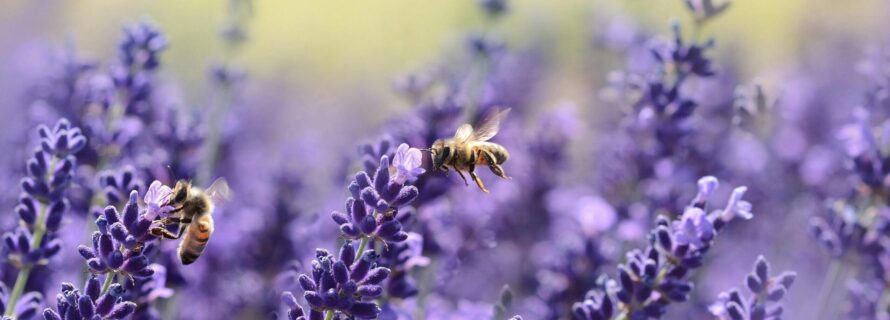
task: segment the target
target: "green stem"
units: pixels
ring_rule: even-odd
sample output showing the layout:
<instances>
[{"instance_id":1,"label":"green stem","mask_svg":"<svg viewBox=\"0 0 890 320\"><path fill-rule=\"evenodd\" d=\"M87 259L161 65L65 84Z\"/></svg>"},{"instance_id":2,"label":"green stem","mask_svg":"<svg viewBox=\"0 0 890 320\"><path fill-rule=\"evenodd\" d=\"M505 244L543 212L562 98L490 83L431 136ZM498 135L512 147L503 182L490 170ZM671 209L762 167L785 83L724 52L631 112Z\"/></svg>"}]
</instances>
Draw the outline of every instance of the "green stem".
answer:
<instances>
[{"instance_id":1,"label":"green stem","mask_svg":"<svg viewBox=\"0 0 890 320\"><path fill-rule=\"evenodd\" d=\"M811 319L823 319L827 312L826 308L828 304L828 300L834 291L843 269L843 261L840 259L834 259L830 265L827 273L826 273L822 288L820 290L817 302L816 314Z\"/></svg>"},{"instance_id":2,"label":"green stem","mask_svg":"<svg viewBox=\"0 0 890 320\"><path fill-rule=\"evenodd\" d=\"M9 303L6 308L4 315L8 316L12 316L15 308L15 304L22 294L26 283L29 277L32 267L24 267L20 272L15 283L13 291L10 297Z\"/></svg>"},{"instance_id":3,"label":"green stem","mask_svg":"<svg viewBox=\"0 0 890 320\"><path fill-rule=\"evenodd\" d=\"M103 294L107 292L110 287L110 286L114 281L115 272L112 271L107 273L103 285L101 292L101 294Z\"/></svg>"},{"instance_id":4,"label":"green stem","mask_svg":"<svg viewBox=\"0 0 890 320\"><path fill-rule=\"evenodd\" d=\"M325 320L332 320L335 313L333 310L328 310L327 312L326 310Z\"/></svg>"},{"instance_id":5,"label":"green stem","mask_svg":"<svg viewBox=\"0 0 890 320\"><path fill-rule=\"evenodd\" d=\"M3 315L12 316L17 302L23 293L27 282L33 267L29 265L23 267L19 273L14 287L7 304L6 303L7 309ZM41 203L42 205L34 226L34 231L32 239L31 248L37 250L41 245L46 231L45 222L49 203ZM44 177L44 181L49 181L51 176L54 172L57 164L57 158L52 157L48 170Z\"/></svg>"},{"instance_id":6,"label":"green stem","mask_svg":"<svg viewBox=\"0 0 890 320\"><path fill-rule=\"evenodd\" d=\"M361 258L366 248L368 241L369 237L362 237L358 250L357 249L355 260L357 260Z\"/></svg>"},{"instance_id":7,"label":"green stem","mask_svg":"<svg viewBox=\"0 0 890 320\"><path fill-rule=\"evenodd\" d=\"M106 274L106 276L101 293L105 293L109 289L111 284L115 282L114 279L115 281L116 272L112 270ZM121 253L125 253L125 248L122 244L118 249Z\"/></svg>"}]
</instances>

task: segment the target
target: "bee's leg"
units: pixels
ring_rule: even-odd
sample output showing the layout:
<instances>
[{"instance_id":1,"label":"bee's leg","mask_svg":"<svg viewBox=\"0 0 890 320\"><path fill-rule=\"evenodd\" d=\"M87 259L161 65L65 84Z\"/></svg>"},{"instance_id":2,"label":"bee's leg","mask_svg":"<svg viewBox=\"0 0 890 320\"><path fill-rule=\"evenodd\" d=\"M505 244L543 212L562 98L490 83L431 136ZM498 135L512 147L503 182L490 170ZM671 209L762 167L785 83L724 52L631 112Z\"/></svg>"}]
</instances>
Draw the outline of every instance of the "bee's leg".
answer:
<instances>
[{"instance_id":1,"label":"bee's leg","mask_svg":"<svg viewBox=\"0 0 890 320\"><path fill-rule=\"evenodd\" d=\"M178 235L174 234L168 230L164 228L160 227L154 227L149 230L150 234L157 237L161 237L165 239L179 239Z\"/></svg>"},{"instance_id":2,"label":"bee's leg","mask_svg":"<svg viewBox=\"0 0 890 320\"><path fill-rule=\"evenodd\" d=\"M455 170L462 179L464 181L465 185L465 186L469 186L468 182L466 178L460 170Z\"/></svg>"},{"instance_id":3,"label":"bee's leg","mask_svg":"<svg viewBox=\"0 0 890 320\"><path fill-rule=\"evenodd\" d=\"M482 151L481 153L489 167L492 172L498 176L507 180L511 180L512 178L506 175L502 167L497 163L495 158L492 153L486 151Z\"/></svg>"},{"instance_id":4,"label":"bee's leg","mask_svg":"<svg viewBox=\"0 0 890 320\"><path fill-rule=\"evenodd\" d=\"M168 218L164 218L161 220L161 224L168 225L168 224L179 223L187 224L192 222L191 218L170 217L166 217Z\"/></svg>"},{"instance_id":5,"label":"bee's leg","mask_svg":"<svg viewBox=\"0 0 890 320\"><path fill-rule=\"evenodd\" d=\"M171 239L175 240L180 239L186 229L186 225L180 224L178 234L174 234L165 228L161 227L154 227L150 229L150 234L157 237L162 237L166 239Z\"/></svg>"},{"instance_id":6,"label":"bee's leg","mask_svg":"<svg viewBox=\"0 0 890 320\"><path fill-rule=\"evenodd\" d=\"M476 175L475 170L475 165L470 165L468 172L469 174L474 180L480 189L484 192L488 193L489 191L484 185L480 178Z\"/></svg>"}]
</instances>

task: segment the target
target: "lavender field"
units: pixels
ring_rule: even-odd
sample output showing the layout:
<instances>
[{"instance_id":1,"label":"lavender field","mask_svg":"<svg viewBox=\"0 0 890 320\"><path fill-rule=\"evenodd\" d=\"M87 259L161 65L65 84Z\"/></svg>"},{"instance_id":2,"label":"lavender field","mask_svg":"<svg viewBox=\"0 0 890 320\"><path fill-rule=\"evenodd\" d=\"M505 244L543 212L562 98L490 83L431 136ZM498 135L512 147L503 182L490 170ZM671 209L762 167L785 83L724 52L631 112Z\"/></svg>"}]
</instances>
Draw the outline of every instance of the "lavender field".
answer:
<instances>
[{"instance_id":1,"label":"lavender field","mask_svg":"<svg viewBox=\"0 0 890 320\"><path fill-rule=\"evenodd\" d=\"M880 1L584 0L282 1L39 1L0 2L0 235L0 309L3 319L270 319L493 320L794 319L890 319L890 36L890 3Z\"/></svg>"}]
</instances>

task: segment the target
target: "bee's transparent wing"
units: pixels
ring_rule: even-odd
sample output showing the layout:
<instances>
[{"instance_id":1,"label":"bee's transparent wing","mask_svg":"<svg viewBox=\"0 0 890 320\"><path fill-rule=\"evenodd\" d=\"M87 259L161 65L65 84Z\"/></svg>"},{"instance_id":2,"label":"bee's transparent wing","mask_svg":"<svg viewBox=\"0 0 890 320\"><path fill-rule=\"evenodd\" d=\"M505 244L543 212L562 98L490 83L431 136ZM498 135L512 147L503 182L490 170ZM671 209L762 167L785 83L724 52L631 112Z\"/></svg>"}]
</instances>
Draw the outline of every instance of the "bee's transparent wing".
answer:
<instances>
[{"instance_id":1,"label":"bee's transparent wing","mask_svg":"<svg viewBox=\"0 0 890 320\"><path fill-rule=\"evenodd\" d=\"M218 178L204 191L211 199L215 203L223 202L230 200L232 196L232 192L225 178Z\"/></svg>"},{"instance_id":2,"label":"bee's transparent wing","mask_svg":"<svg viewBox=\"0 0 890 320\"><path fill-rule=\"evenodd\" d=\"M457 130L454 136L454 140L461 142L468 141L471 137L473 133L473 127L469 124L462 124Z\"/></svg>"},{"instance_id":3,"label":"bee's transparent wing","mask_svg":"<svg viewBox=\"0 0 890 320\"><path fill-rule=\"evenodd\" d=\"M495 108L484 118L480 122L470 138L473 141L486 141L494 137L498 133L501 120L505 118L511 109L499 110Z\"/></svg>"}]
</instances>

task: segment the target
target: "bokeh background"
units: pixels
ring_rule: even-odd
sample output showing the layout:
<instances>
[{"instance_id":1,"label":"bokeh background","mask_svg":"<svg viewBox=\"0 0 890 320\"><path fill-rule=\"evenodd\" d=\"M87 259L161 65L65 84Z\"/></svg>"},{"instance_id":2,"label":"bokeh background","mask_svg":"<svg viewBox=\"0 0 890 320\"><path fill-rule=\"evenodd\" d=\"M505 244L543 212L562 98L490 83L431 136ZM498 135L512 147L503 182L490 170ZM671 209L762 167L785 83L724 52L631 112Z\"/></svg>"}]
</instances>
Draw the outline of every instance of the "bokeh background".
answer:
<instances>
[{"instance_id":1,"label":"bokeh background","mask_svg":"<svg viewBox=\"0 0 890 320\"><path fill-rule=\"evenodd\" d=\"M811 231L813 218L833 215L829 208L838 201L862 199L855 170L839 133L852 123L879 124L883 104L871 109L867 94L883 84L882 45L886 44L890 3L878 1L735 0L727 11L694 32L693 18L683 0L575 1L513 0L504 14L493 18L475 1L221 1L9 1L0 3L0 109L2 180L4 226L11 231L25 156L35 145L35 125L54 123L60 114L41 104L41 85L57 72L69 54L102 66L116 59L123 26L147 21L162 30L168 42L155 75L155 104L197 115L202 140L221 144L212 160L201 146L167 174L171 145L158 144L135 155L125 155L101 171L134 166L143 180L159 179L168 184L178 175L201 180L224 175L237 193L235 201L216 215L218 232L202 263L184 269L166 261L173 295L156 303L161 319L260 318L280 309L278 294L299 289L284 279L292 260L308 267L317 246L334 251L340 239L328 213L343 209L347 183L361 166L361 146L385 138L427 148L421 129L441 137L462 122L473 122L491 102L514 108L499 141L514 155L505 167L516 179L505 182L486 172L481 177L492 187L491 195L461 186L455 176L434 178L449 183L438 195L422 192L411 229L424 237L423 255L433 262L409 271L421 294L391 302L387 315L402 319L477 319L494 317L493 306L503 285L511 285L517 298L510 311L528 319L569 318L571 303L581 300L599 273L613 275L626 250L645 245L645 234L658 210L682 209L695 195L697 177L712 173L724 182L711 205L721 208L732 187L747 184L755 218L731 225L693 279L696 287L690 302L671 307L666 319L711 319L708 307L722 291L741 286L758 255L764 255L776 270L795 270L799 276L784 305L787 319L871 319L888 309L880 303L861 316L851 316L861 306L846 302L850 283L884 284L868 276L875 258L861 263L854 253L835 259ZM690 122L696 130L678 147L693 150L664 156L665 162L621 158L650 148L626 120L641 117L621 85L635 73L646 74L652 67L649 39L671 39L673 22L683 26L684 36L717 41L707 54L719 74L691 85L688 95L701 104ZM85 274L74 248L90 238L89 204L67 215L64 252L50 264L45 285L32 285L47 296L46 307L53 307L60 281L80 283ZM457 114L452 121L424 124L424 109L443 110L442 94L456 96ZM766 92L766 109L749 116L738 87L751 93L756 84ZM407 93L411 79L440 81L442 89L419 99ZM481 64L473 45L482 36L499 56ZM213 73L219 67L237 74L234 87L221 88ZM496 97L479 105L462 100L483 82L480 97ZM646 177L636 172L660 163L666 171ZM667 189L669 204L647 199ZM165 242L163 252L172 253L176 244ZM10 288L15 270L4 270ZM85 168L84 181L98 170ZM640 204L650 209L635 215Z\"/></svg>"}]
</instances>

